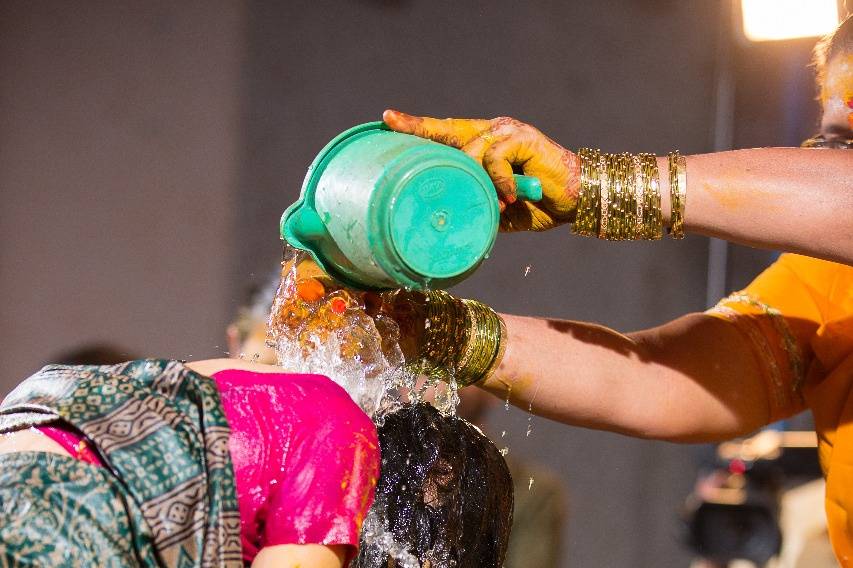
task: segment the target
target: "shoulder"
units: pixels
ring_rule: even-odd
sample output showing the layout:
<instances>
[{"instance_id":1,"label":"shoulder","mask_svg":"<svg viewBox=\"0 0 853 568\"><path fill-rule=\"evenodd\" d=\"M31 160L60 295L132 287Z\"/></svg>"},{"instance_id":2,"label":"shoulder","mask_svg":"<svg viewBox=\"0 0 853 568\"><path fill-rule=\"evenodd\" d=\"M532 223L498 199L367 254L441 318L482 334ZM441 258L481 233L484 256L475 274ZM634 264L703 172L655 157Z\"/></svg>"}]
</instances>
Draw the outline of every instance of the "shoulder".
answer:
<instances>
[{"instance_id":1,"label":"shoulder","mask_svg":"<svg viewBox=\"0 0 853 568\"><path fill-rule=\"evenodd\" d=\"M330 411L335 410L348 416L353 415L367 417L365 413L361 410L344 388L327 376L318 374L300 374L291 376L294 385L304 392L305 396L320 404L332 405L326 408Z\"/></svg>"},{"instance_id":2,"label":"shoulder","mask_svg":"<svg viewBox=\"0 0 853 568\"><path fill-rule=\"evenodd\" d=\"M269 367L260 372L256 369L228 368L217 370L213 375L223 399L240 403L251 398L256 412L263 411L269 418L282 420L285 416L303 434L314 432L319 436L324 432L345 428L366 433L375 438L375 428L371 420L350 397L346 390L326 376L317 374L287 373L276 367Z\"/></svg>"},{"instance_id":3,"label":"shoulder","mask_svg":"<svg viewBox=\"0 0 853 568\"><path fill-rule=\"evenodd\" d=\"M846 275L853 278L853 267L839 263L791 253L785 253L780 256L776 263L778 265L805 279L819 279L826 276Z\"/></svg>"},{"instance_id":4,"label":"shoulder","mask_svg":"<svg viewBox=\"0 0 853 568\"><path fill-rule=\"evenodd\" d=\"M366 413L355 403L346 390L327 376L314 374L292 375L292 386L299 391L299 395L304 403L298 409L305 419L313 421L318 428L335 429L354 435L362 435L366 434L372 439L376 439L376 431L374 423Z\"/></svg>"},{"instance_id":5,"label":"shoulder","mask_svg":"<svg viewBox=\"0 0 853 568\"><path fill-rule=\"evenodd\" d=\"M802 290L824 317L831 314L840 302L847 305L849 298L847 291L853 286L853 267L838 263L795 254L783 254L767 272L767 277L763 276L765 289L768 285L774 289L779 289L778 293L792 294L798 289Z\"/></svg>"}]
</instances>

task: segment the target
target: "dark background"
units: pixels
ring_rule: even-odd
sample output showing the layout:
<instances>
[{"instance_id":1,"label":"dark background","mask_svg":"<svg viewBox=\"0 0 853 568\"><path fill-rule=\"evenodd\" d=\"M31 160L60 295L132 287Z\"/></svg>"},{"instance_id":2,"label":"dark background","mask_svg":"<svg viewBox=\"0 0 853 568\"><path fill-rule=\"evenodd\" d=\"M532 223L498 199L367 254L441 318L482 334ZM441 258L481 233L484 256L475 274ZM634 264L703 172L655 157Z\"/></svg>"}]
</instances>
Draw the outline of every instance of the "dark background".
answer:
<instances>
[{"instance_id":1,"label":"dark background","mask_svg":"<svg viewBox=\"0 0 853 568\"><path fill-rule=\"evenodd\" d=\"M224 355L224 328L250 284L263 281L279 261L278 217L297 196L305 170L316 152L337 133L357 123L377 119L386 106L436 116L513 116L534 124L567 147L596 146L609 151L704 152L713 149L719 40L728 42L735 95L733 146L794 145L817 129L811 71L806 69L813 40L747 45L728 15L728 2L715 0L471 1L382 0L258 2L60 2L0 1L0 282L1 392L5 392L59 351L94 340L116 342L135 355L195 359ZM509 450L555 468L565 479L571 495L565 566L687 566L678 511L695 478L695 448L640 441L533 420L533 434L526 438L527 413L500 408L491 419L493 431L506 430ZM501 235L489 261L454 293L484 300L500 311L598 321L626 332L706 307L708 240L697 236L678 242L612 244L576 238L564 227L545 234ZM769 252L733 247L729 250L727 290L742 286L773 259Z\"/></svg>"}]
</instances>

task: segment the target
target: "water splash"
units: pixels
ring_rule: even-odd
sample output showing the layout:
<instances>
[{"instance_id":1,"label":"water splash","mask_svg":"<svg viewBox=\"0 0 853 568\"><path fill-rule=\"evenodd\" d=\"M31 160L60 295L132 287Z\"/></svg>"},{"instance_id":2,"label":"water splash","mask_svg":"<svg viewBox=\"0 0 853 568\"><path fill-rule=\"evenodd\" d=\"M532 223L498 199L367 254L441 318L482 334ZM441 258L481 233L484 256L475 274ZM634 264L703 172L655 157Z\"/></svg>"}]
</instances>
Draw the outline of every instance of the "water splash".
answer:
<instances>
[{"instance_id":1,"label":"water splash","mask_svg":"<svg viewBox=\"0 0 853 568\"><path fill-rule=\"evenodd\" d=\"M391 318L378 313L375 318L367 314L367 294L345 288L326 286L318 279L298 274L299 265L307 259L307 254L290 249L286 253L281 283L274 299L269 323L268 342L276 351L278 364L292 372L324 374L342 386L368 415L374 416L397 388L414 386L414 377L403 372L404 359L398 343L399 329Z\"/></svg>"},{"instance_id":2,"label":"water splash","mask_svg":"<svg viewBox=\"0 0 853 568\"><path fill-rule=\"evenodd\" d=\"M384 417L404 403L429 402L444 415L454 415L459 402L458 389L452 372L442 373L447 382L440 381L438 376L419 376L414 370L427 367L416 361L407 365L399 344L400 330L394 319L382 311L391 298L388 294L378 295L342 287L322 273L311 263L306 263L305 270L300 274L300 265L309 258L306 253L286 246L281 283L274 299L268 326L268 345L275 349L279 365L293 372L324 374L344 388L355 402L380 426ZM399 568L420 568L421 564L405 543L396 542L392 533L386 528L385 513L373 507L365 519L362 530L363 540L378 544L379 550L395 559ZM431 326L428 320L423 327Z\"/></svg>"},{"instance_id":3,"label":"water splash","mask_svg":"<svg viewBox=\"0 0 853 568\"><path fill-rule=\"evenodd\" d=\"M378 548L367 554L378 553L383 555L378 559L366 558L368 565L383 563L386 555L394 559L398 568L422 568L418 558L409 552L410 546L397 542L392 532L387 527L385 522L386 514L377 507L372 507L363 523L361 535L363 541L376 544Z\"/></svg>"},{"instance_id":4,"label":"water splash","mask_svg":"<svg viewBox=\"0 0 853 568\"><path fill-rule=\"evenodd\" d=\"M268 344L276 350L278 364L290 371L326 375L343 387L368 415L376 419L404 403L429 402L445 415L454 415L459 402L458 389L451 370L444 369L437 376L421 376L415 370L427 367L418 361L406 363L399 344L401 330L393 318L383 311L392 304L393 292L379 294L365 292L343 287L329 278L311 263L302 264L309 259L308 254L288 246L285 250L281 283L274 299L268 326ZM425 321L424 327L429 328L431 322Z\"/></svg>"},{"instance_id":5,"label":"water splash","mask_svg":"<svg viewBox=\"0 0 853 568\"><path fill-rule=\"evenodd\" d=\"M427 379L427 384L430 384L434 392L432 403L444 416L455 415L456 409L460 401L458 393L458 386L454 378L451 376L448 383L434 378Z\"/></svg>"}]
</instances>

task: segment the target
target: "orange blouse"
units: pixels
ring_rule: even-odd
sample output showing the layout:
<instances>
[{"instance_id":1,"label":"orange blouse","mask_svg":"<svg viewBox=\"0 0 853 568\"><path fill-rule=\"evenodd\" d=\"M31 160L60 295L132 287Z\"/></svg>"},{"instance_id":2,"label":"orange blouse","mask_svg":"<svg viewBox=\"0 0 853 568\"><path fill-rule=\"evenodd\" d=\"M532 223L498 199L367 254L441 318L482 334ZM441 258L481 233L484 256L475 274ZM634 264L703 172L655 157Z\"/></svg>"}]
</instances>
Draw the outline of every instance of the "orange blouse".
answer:
<instances>
[{"instance_id":1,"label":"orange blouse","mask_svg":"<svg viewBox=\"0 0 853 568\"><path fill-rule=\"evenodd\" d=\"M808 407L813 413L819 444L819 459L827 481L825 503L830 537L836 555L843 566L853 566L853 267L791 254L784 254L745 289L724 299L707 313L733 322L748 340L762 366L768 392L769 415L772 421L787 417Z\"/></svg>"}]
</instances>

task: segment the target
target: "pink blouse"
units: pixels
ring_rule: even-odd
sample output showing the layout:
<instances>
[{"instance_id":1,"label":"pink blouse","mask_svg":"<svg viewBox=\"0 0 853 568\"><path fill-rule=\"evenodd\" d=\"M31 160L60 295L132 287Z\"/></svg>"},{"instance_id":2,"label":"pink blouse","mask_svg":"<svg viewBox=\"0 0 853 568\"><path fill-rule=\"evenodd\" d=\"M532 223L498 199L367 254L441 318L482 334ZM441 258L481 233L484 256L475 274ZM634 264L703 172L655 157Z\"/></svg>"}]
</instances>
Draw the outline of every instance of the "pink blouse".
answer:
<instances>
[{"instance_id":1,"label":"pink blouse","mask_svg":"<svg viewBox=\"0 0 853 568\"><path fill-rule=\"evenodd\" d=\"M231 432L229 447L234 469L241 522L241 535L244 561L251 562L262 547L286 544L347 545L351 547L350 559L358 546L360 528L372 500L380 464L377 436L373 423L357 406L342 387L322 375L257 373L241 370L223 370L214 375ZM68 429L58 426L39 429L79 459L100 464L96 454L80 453L86 442L79 434L68 435Z\"/></svg>"}]
</instances>

